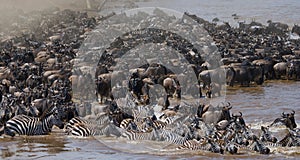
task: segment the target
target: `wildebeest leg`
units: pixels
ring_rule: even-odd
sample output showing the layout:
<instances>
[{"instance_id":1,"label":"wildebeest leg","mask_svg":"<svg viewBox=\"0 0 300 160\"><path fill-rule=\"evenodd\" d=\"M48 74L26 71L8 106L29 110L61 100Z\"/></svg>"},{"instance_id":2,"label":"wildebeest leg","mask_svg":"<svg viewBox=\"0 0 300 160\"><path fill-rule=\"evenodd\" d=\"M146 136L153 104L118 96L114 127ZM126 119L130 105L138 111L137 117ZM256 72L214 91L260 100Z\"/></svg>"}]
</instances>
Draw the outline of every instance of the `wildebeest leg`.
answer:
<instances>
[{"instance_id":1,"label":"wildebeest leg","mask_svg":"<svg viewBox=\"0 0 300 160\"><path fill-rule=\"evenodd\" d=\"M102 94L101 96L101 104L103 104L103 103L104 98Z\"/></svg>"},{"instance_id":2,"label":"wildebeest leg","mask_svg":"<svg viewBox=\"0 0 300 160\"><path fill-rule=\"evenodd\" d=\"M96 101L99 102L98 92L96 91L95 90Z\"/></svg>"},{"instance_id":3,"label":"wildebeest leg","mask_svg":"<svg viewBox=\"0 0 300 160\"><path fill-rule=\"evenodd\" d=\"M206 95L208 98L212 98L212 93L209 89L206 93Z\"/></svg>"},{"instance_id":4,"label":"wildebeest leg","mask_svg":"<svg viewBox=\"0 0 300 160\"><path fill-rule=\"evenodd\" d=\"M99 104L100 101L100 104L103 104L103 96L96 91L96 99Z\"/></svg>"},{"instance_id":5,"label":"wildebeest leg","mask_svg":"<svg viewBox=\"0 0 300 160\"><path fill-rule=\"evenodd\" d=\"M247 87L250 87L250 81L245 82L247 83Z\"/></svg>"},{"instance_id":6,"label":"wildebeest leg","mask_svg":"<svg viewBox=\"0 0 300 160\"><path fill-rule=\"evenodd\" d=\"M199 84L199 88L200 98L203 96L202 93L201 86Z\"/></svg>"}]
</instances>

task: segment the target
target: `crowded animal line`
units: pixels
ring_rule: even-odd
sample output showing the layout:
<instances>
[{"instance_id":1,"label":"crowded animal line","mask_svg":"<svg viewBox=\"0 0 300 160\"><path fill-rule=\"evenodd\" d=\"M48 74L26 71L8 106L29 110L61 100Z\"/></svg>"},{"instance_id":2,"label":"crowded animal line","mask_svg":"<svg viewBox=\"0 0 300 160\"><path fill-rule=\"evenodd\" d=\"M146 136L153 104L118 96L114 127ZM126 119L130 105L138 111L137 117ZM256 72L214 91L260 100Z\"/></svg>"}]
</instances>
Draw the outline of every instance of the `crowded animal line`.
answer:
<instances>
[{"instance_id":1,"label":"crowded animal line","mask_svg":"<svg viewBox=\"0 0 300 160\"><path fill-rule=\"evenodd\" d=\"M110 21L110 17L117 16L113 13L103 17L89 17L87 13L75 11L54 9L35 13L30 13L23 15L28 18L25 24L23 18L16 19L15 29L23 32L14 36L7 36L14 33L5 33L1 41L0 73L1 87L0 131L1 135L13 136L17 135L41 135L50 133L53 125L63 129L67 135L71 135L84 137L91 136L109 136L130 141L146 140L167 142L175 146L179 150L199 150L220 153L238 154L244 150L264 154L274 153L276 147L296 147L300 145L298 128L294 117L296 113L292 108L290 113L283 112L280 117L276 119L267 126L262 126L259 134L255 133L242 117L244 113L240 112L231 114L232 105L228 102L216 105L200 103L191 103L181 95L192 88L182 88L181 82L185 77L176 74L164 64L156 63L146 64L130 70L129 78L120 71L115 76L114 67L125 52L135 47L135 45L145 41L170 46L183 55L187 59L197 78L195 93L190 97L202 99L214 98L223 95L222 88L237 85L244 87L262 85L264 81L276 79L299 80L300 70L299 39L292 39L291 34L300 35L299 26L295 25L290 31L285 24L270 21L268 27L256 22L248 24L240 23L239 27L233 28L227 23L220 26L188 13L183 13L183 18L190 18L203 27L212 38L220 55L220 65L216 65L201 58L202 52L194 48L189 41L171 32L149 28L154 38L149 40L149 35L142 35L131 33L126 34L116 39L105 51L100 58L92 54L88 56L89 60L98 62L95 75L91 75L84 66L80 68L73 67L73 63L85 38L101 22ZM111 86L111 82L114 76L121 77L125 80L117 84L127 88L128 92L122 93L116 97L113 91L121 89L116 86ZM280 139L273 135L269 130L275 127L288 131L285 137ZM92 113L89 101L96 99L101 105L100 113ZM164 90L165 95L151 94L151 88ZM73 93L73 89L87 94L82 97ZM146 19L152 16L145 13L139 16ZM152 96L157 100L157 104L151 101ZM162 14L163 11L156 10L155 14ZM158 84L163 88L154 88ZM192 83L187 79L182 81ZM38 19L33 17L41 15ZM222 78L226 81L223 85ZM177 62L175 57L173 63Z\"/></svg>"}]
</instances>

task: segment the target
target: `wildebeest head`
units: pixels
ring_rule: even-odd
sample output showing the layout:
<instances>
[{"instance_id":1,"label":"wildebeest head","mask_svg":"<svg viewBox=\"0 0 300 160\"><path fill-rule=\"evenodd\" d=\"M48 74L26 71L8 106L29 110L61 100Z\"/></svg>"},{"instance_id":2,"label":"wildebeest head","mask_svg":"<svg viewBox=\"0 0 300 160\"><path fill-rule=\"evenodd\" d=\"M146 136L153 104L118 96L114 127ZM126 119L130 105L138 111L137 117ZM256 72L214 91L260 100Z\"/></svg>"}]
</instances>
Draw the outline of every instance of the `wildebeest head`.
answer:
<instances>
[{"instance_id":1,"label":"wildebeest head","mask_svg":"<svg viewBox=\"0 0 300 160\"><path fill-rule=\"evenodd\" d=\"M224 120L224 119L229 121L231 118L230 113L230 109L232 109L232 107L229 101L227 104L223 106L222 111L222 120Z\"/></svg>"},{"instance_id":2,"label":"wildebeest head","mask_svg":"<svg viewBox=\"0 0 300 160\"><path fill-rule=\"evenodd\" d=\"M295 112L296 111L292 110L292 113L287 113L287 114L283 112L282 114L282 118L286 119L285 120L285 124L288 128L292 129L297 127L297 124L296 124L294 116Z\"/></svg>"},{"instance_id":3,"label":"wildebeest head","mask_svg":"<svg viewBox=\"0 0 300 160\"><path fill-rule=\"evenodd\" d=\"M235 123L241 125L239 126L245 127L246 125L244 119L243 120L242 114L240 111L239 114L232 114L232 119Z\"/></svg>"},{"instance_id":4,"label":"wildebeest head","mask_svg":"<svg viewBox=\"0 0 300 160\"><path fill-rule=\"evenodd\" d=\"M205 123L211 123L215 124L223 120L225 120L229 121L231 118L230 114L230 110L232 107L230 103L229 102L226 104L222 103L216 107L211 106L207 108L207 107L204 106L203 111L202 118Z\"/></svg>"}]
</instances>

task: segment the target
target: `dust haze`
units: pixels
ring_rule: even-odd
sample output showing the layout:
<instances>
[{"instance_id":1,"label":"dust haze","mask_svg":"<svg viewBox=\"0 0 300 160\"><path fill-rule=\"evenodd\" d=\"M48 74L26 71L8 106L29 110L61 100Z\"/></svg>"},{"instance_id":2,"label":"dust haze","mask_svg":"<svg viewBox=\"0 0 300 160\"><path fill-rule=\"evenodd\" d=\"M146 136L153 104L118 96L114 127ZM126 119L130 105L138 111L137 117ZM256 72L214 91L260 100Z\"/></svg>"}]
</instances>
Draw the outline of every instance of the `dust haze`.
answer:
<instances>
[{"instance_id":1,"label":"dust haze","mask_svg":"<svg viewBox=\"0 0 300 160\"><path fill-rule=\"evenodd\" d=\"M58 9L62 10L67 9L76 10L80 11L95 10L102 4L107 0L0 0L0 33L7 32L8 32L13 24L18 25L16 22L25 15L31 12L37 11L41 11L49 9Z\"/></svg>"}]
</instances>

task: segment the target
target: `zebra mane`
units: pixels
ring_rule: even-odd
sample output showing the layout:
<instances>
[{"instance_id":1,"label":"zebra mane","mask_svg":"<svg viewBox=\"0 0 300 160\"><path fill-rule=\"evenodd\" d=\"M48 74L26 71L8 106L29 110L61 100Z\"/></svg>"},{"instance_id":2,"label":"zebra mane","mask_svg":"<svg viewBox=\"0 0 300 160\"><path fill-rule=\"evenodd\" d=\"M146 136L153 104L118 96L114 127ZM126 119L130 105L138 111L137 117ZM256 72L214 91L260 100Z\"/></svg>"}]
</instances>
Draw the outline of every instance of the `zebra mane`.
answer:
<instances>
[{"instance_id":1,"label":"zebra mane","mask_svg":"<svg viewBox=\"0 0 300 160\"><path fill-rule=\"evenodd\" d=\"M51 105L51 106L46 108L46 110L41 114L42 115L38 118L43 119L54 113L57 108L55 104Z\"/></svg>"}]
</instances>

